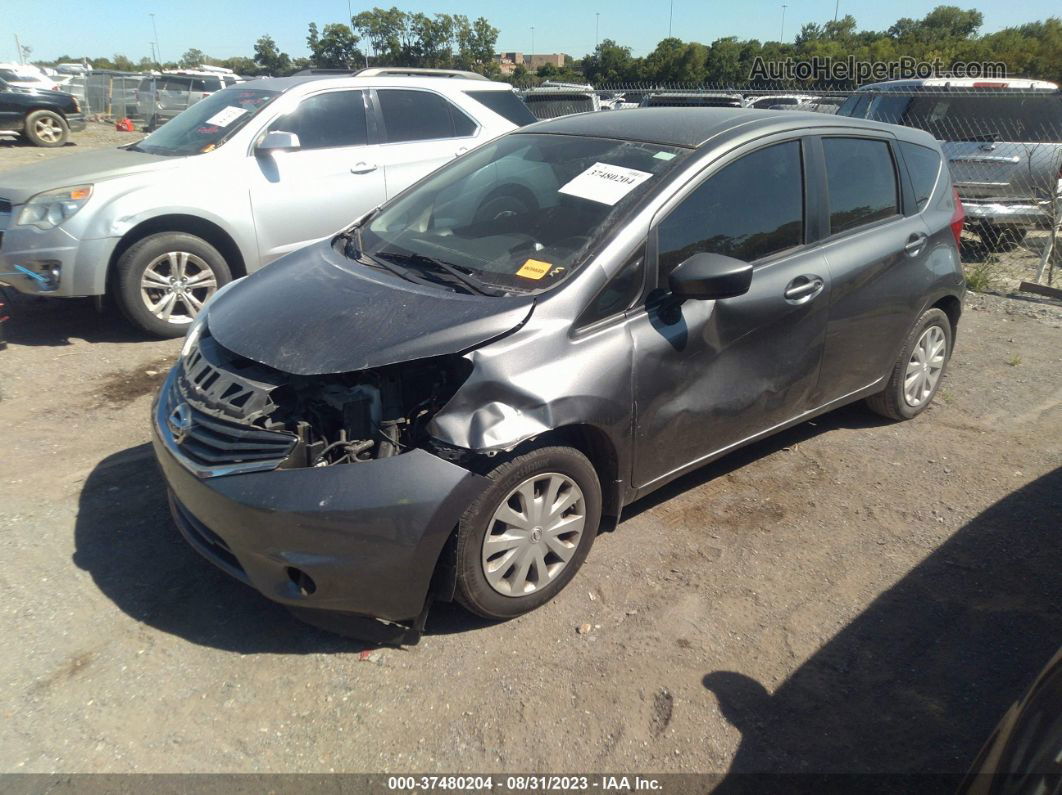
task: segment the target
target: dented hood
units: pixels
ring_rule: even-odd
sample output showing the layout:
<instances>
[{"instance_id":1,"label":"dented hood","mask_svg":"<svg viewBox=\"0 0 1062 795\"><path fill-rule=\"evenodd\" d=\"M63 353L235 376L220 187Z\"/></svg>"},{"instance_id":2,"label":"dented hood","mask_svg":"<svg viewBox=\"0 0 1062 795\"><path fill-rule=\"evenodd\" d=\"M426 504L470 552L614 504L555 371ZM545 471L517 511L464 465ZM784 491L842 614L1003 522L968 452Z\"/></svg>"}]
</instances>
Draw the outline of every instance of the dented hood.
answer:
<instances>
[{"instance_id":1,"label":"dented hood","mask_svg":"<svg viewBox=\"0 0 1062 795\"><path fill-rule=\"evenodd\" d=\"M489 297L454 293L441 286L437 288L415 284L390 273L350 261L324 240L295 252L262 269L220 294L209 306L208 323L212 337L230 351L285 372L300 375L314 375L353 371L427 357L459 352L480 345L519 326L529 316L535 300L530 297Z\"/></svg>"}]
</instances>

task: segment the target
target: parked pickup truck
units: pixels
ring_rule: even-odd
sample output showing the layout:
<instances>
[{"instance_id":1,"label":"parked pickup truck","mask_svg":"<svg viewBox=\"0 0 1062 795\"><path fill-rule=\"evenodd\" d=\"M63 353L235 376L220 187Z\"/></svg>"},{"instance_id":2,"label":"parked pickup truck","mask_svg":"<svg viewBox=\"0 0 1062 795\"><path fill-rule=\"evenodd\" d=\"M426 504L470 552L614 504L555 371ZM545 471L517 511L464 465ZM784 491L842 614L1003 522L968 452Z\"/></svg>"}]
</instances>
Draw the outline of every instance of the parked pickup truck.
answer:
<instances>
[{"instance_id":1,"label":"parked pickup truck","mask_svg":"<svg viewBox=\"0 0 1062 795\"><path fill-rule=\"evenodd\" d=\"M940 78L929 80L906 80L872 84L853 94L838 111L839 115L870 119L925 129L941 142L957 189L965 208L968 229L978 235L988 250L1002 253L1019 245L1030 228L1043 228L1059 221L1058 204L1062 199L1062 93L1054 83L1027 80L979 81Z\"/></svg>"},{"instance_id":2,"label":"parked pickup truck","mask_svg":"<svg viewBox=\"0 0 1062 795\"><path fill-rule=\"evenodd\" d=\"M58 147L65 144L71 131L85 130L85 122L78 99L71 95L56 91L29 88L15 87L0 78L0 134L13 132L21 135L35 145L45 147Z\"/></svg>"}]
</instances>

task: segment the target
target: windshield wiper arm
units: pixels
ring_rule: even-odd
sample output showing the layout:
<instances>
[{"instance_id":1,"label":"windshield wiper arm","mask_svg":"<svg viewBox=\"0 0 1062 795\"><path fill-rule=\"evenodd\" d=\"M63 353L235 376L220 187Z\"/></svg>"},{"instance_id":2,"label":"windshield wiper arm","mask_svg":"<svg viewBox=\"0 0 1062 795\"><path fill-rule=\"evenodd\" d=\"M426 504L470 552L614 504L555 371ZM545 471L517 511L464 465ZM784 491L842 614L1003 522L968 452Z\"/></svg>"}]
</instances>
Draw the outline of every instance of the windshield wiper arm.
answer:
<instances>
[{"instance_id":1,"label":"windshield wiper arm","mask_svg":"<svg viewBox=\"0 0 1062 795\"><path fill-rule=\"evenodd\" d=\"M395 252L388 252L377 255L416 266L423 266L433 271L447 274L460 283L472 293L489 296L505 296L505 291L490 286L484 282L458 268L450 263L420 254L402 254Z\"/></svg>"}]
</instances>

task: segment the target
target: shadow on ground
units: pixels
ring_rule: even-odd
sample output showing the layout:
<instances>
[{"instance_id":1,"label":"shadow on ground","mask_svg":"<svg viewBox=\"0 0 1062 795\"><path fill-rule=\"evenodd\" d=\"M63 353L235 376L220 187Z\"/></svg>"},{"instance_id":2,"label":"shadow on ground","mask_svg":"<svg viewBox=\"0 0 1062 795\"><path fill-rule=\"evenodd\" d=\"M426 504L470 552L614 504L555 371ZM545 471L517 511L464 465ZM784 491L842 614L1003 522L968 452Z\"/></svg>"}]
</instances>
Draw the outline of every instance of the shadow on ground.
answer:
<instances>
[{"instance_id":1,"label":"shadow on ground","mask_svg":"<svg viewBox=\"0 0 1062 795\"><path fill-rule=\"evenodd\" d=\"M108 457L97 465L87 479L81 492L75 530L75 564L90 574L98 587L126 614L157 629L199 644L242 653L289 653L348 652L363 649L360 643L310 627L245 585L229 577L198 555L180 536L170 519L164 482L155 463L150 444L144 444Z\"/></svg>"},{"instance_id":2,"label":"shadow on ground","mask_svg":"<svg viewBox=\"0 0 1062 795\"><path fill-rule=\"evenodd\" d=\"M92 298L49 298L24 295L10 288L4 288L3 296L10 319L4 324L4 336L10 344L30 346L65 346L71 344L71 339L83 339L89 342L133 342L150 340L147 336L133 328L116 309L105 306L101 311Z\"/></svg>"},{"instance_id":3,"label":"shadow on ground","mask_svg":"<svg viewBox=\"0 0 1062 795\"><path fill-rule=\"evenodd\" d=\"M828 642L771 695L761 684L737 672L717 671L704 676L704 686L715 695L726 718L743 734L728 777L716 792L748 791L757 773L960 773L966 770L1006 710L1021 695L1062 642L1062 471L1061 467L1003 499L972 520ZM894 781L871 777L850 785L860 790L897 789ZM933 788L953 791L958 779L939 779Z\"/></svg>"},{"instance_id":4,"label":"shadow on ground","mask_svg":"<svg viewBox=\"0 0 1062 795\"><path fill-rule=\"evenodd\" d=\"M75 530L75 564L90 573L98 587L126 614L162 631L183 637L194 643L245 653L304 653L352 650L360 644L307 626L290 615L287 610L214 568L182 540L172 523L166 502L165 484L155 464L150 444L145 444L108 457L95 467L82 488ZM778 450L832 429L870 427L883 420L858 406L845 408L746 448L673 483L628 508L626 518L633 517L663 501ZM433 606L427 625L427 635L442 635L474 631L494 623L473 616L456 605L443 603Z\"/></svg>"}]
</instances>

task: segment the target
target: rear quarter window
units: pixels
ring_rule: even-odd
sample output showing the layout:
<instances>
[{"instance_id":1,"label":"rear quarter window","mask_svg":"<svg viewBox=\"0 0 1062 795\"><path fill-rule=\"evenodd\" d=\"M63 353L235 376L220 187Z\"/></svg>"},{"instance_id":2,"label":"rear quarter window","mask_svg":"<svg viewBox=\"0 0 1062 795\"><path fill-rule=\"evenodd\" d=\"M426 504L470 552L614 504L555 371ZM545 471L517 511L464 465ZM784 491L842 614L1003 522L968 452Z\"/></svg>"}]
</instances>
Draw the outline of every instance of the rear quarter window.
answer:
<instances>
[{"instance_id":1,"label":"rear quarter window","mask_svg":"<svg viewBox=\"0 0 1062 795\"><path fill-rule=\"evenodd\" d=\"M908 142L900 142L900 147L913 185L918 209L923 210L928 203L939 175L941 164L941 158L939 153L933 149Z\"/></svg>"},{"instance_id":2,"label":"rear quarter window","mask_svg":"<svg viewBox=\"0 0 1062 795\"><path fill-rule=\"evenodd\" d=\"M465 91L466 95L517 126L522 126L535 122L536 118L512 91L486 90L482 91Z\"/></svg>"}]
</instances>

